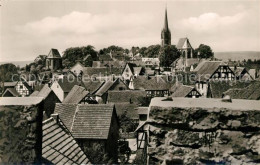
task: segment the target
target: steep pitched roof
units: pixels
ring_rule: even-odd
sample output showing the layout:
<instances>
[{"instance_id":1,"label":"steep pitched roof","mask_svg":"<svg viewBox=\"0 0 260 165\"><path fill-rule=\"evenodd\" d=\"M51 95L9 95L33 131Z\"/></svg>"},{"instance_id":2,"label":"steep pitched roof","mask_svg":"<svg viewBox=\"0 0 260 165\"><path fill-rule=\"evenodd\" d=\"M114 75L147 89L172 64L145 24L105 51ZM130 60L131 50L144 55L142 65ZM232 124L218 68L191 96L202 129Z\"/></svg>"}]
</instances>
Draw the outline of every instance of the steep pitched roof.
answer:
<instances>
[{"instance_id":1,"label":"steep pitched roof","mask_svg":"<svg viewBox=\"0 0 260 165\"><path fill-rule=\"evenodd\" d=\"M182 48L184 44L187 39L188 38L180 38L178 42L176 47L178 48L176 49L182 49Z\"/></svg>"},{"instance_id":2,"label":"steep pitched roof","mask_svg":"<svg viewBox=\"0 0 260 165\"><path fill-rule=\"evenodd\" d=\"M225 92L224 91L224 95L228 95L233 99L243 99L256 100L260 100L260 83L259 81L255 81L255 82L250 83L250 85L245 88L234 88L230 89Z\"/></svg>"},{"instance_id":3,"label":"steep pitched roof","mask_svg":"<svg viewBox=\"0 0 260 165\"><path fill-rule=\"evenodd\" d=\"M73 120L76 110L78 104L68 104L56 103L55 110L54 109L54 114L59 114L59 118L60 117L62 121L69 130L71 130L73 122Z\"/></svg>"},{"instance_id":4,"label":"steep pitched roof","mask_svg":"<svg viewBox=\"0 0 260 165\"><path fill-rule=\"evenodd\" d=\"M74 138L69 132L65 125L63 124L61 120L51 117L43 122L42 128L43 132L43 136L42 141L43 139L42 148L42 157L50 162L54 164L90 164L90 163L84 152L81 149Z\"/></svg>"},{"instance_id":5,"label":"steep pitched roof","mask_svg":"<svg viewBox=\"0 0 260 165\"><path fill-rule=\"evenodd\" d=\"M115 103L116 111L118 116L120 116L126 112L126 116L130 118L131 119L139 119L138 112L139 111L135 109L138 107L136 104L131 104L128 102L122 102L120 103Z\"/></svg>"},{"instance_id":6,"label":"steep pitched roof","mask_svg":"<svg viewBox=\"0 0 260 165\"><path fill-rule=\"evenodd\" d=\"M75 117L72 129L72 133L75 138L81 138L100 139L107 139L108 137L111 125L112 118L113 112L116 114L114 110L114 105L110 104L90 104L86 105L78 105L78 110L76 114L75 113Z\"/></svg>"},{"instance_id":7,"label":"steep pitched roof","mask_svg":"<svg viewBox=\"0 0 260 165\"><path fill-rule=\"evenodd\" d=\"M212 98L222 98L224 92L230 89L238 88L240 89L245 88L250 85L250 82L237 81L233 82L229 81L228 82L226 81L210 81L209 84L209 88Z\"/></svg>"},{"instance_id":8,"label":"steep pitched roof","mask_svg":"<svg viewBox=\"0 0 260 165\"><path fill-rule=\"evenodd\" d=\"M96 81L92 80L88 80L90 81L83 81L85 87L87 91L89 91L90 94L92 94L96 92L105 82L104 81L94 80Z\"/></svg>"},{"instance_id":9,"label":"steep pitched roof","mask_svg":"<svg viewBox=\"0 0 260 165\"><path fill-rule=\"evenodd\" d=\"M98 76L106 76L114 74L115 75L120 75L122 72L122 68L111 68L105 67L101 68L85 67L84 66L83 72L84 76L90 76L90 77L95 75Z\"/></svg>"},{"instance_id":10,"label":"steep pitched roof","mask_svg":"<svg viewBox=\"0 0 260 165\"><path fill-rule=\"evenodd\" d=\"M48 58L61 58L61 56L58 50L56 49L54 49L52 48L49 53L47 57Z\"/></svg>"},{"instance_id":11,"label":"steep pitched roof","mask_svg":"<svg viewBox=\"0 0 260 165\"><path fill-rule=\"evenodd\" d=\"M194 88L195 87L184 85L179 85L174 92L173 91L172 97L186 97Z\"/></svg>"},{"instance_id":12,"label":"steep pitched roof","mask_svg":"<svg viewBox=\"0 0 260 165\"><path fill-rule=\"evenodd\" d=\"M97 91L95 94L95 95L100 96L101 96L107 92L109 90L114 88L117 84L122 83L124 84L127 89L129 87L126 85L125 84L121 79L117 78L116 80L112 81L108 80L110 81L107 81L103 84L102 85Z\"/></svg>"},{"instance_id":13,"label":"steep pitched roof","mask_svg":"<svg viewBox=\"0 0 260 165\"><path fill-rule=\"evenodd\" d=\"M124 69L122 70L123 72L128 65L130 69L133 74L135 74L134 70L135 69L133 68L138 66L134 63L126 63Z\"/></svg>"},{"instance_id":14,"label":"steep pitched roof","mask_svg":"<svg viewBox=\"0 0 260 165\"><path fill-rule=\"evenodd\" d=\"M166 90L170 89L169 83L165 82L165 80L160 77L154 76L155 77L139 76L134 79L133 80L134 89L147 90Z\"/></svg>"},{"instance_id":15,"label":"steep pitched roof","mask_svg":"<svg viewBox=\"0 0 260 165\"><path fill-rule=\"evenodd\" d=\"M16 90L15 88L7 88L3 94L2 96L4 97L8 94L6 93L10 93L12 96L17 97L19 96L19 94Z\"/></svg>"},{"instance_id":16,"label":"steep pitched roof","mask_svg":"<svg viewBox=\"0 0 260 165\"><path fill-rule=\"evenodd\" d=\"M82 82L75 78L76 79L69 80L68 78L65 78L57 80L57 82L60 86L64 92L70 92L70 91L74 86L75 85L79 85L84 86L83 82Z\"/></svg>"},{"instance_id":17,"label":"steep pitched roof","mask_svg":"<svg viewBox=\"0 0 260 165\"><path fill-rule=\"evenodd\" d=\"M63 101L63 103L71 103L78 104L89 92L83 87L76 85L71 89L71 90Z\"/></svg>"},{"instance_id":18,"label":"steep pitched roof","mask_svg":"<svg viewBox=\"0 0 260 165\"><path fill-rule=\"evenodd\" d=\"M208 80L207 77L209 78L219 67L219 66L223 64L223 62L221 61L203 61L202 63L198 63L200 64L195 68L194 73L195 71L197 75L199 80L202 81L206 81Z\"/></svg>"},{"instance_id":19,"label":"steep pitched roof","mask_svg":"<svg viewBox=\"0 0 260 165\"><path fill-rule=\"evenodd\" d=\"M115 81L106 81L97 91L95 94L95 95L100 96L101 96L105 93L114 85Z\"/></svg>"},{"instance_id":20,"label":"steep pitched roof","mask_svg":"<svg viewBox=\"0 0 260 165\"><path fill-rule=\"evenodd\" d=\"M112 116L114 112L116 116L116 113L113 104L87 104L83 105L79 104L56 104L55 113L59 114L59 115L61 119L69 130L70 130L72 134L75 138L94 139L107 139L110 131Z\"/></svg>"},{"instance_id":21,"label":"steep pitched roof","mask_svg":"<svg viewBox=\"0 0 260 165\"><path fill-rule=\"evenodd\" d=\"M146 93L145 91L137 90L125 90L123 91L108 91L108 96L107 100L110 104L111 102L114 103L126 102L130 103L130 99L131 101L132 102L137 103L139 98L142 97L146 97Z\"/></svg>"},{"instance_id":22,"label":"steep pitched roof","mask_svg":"<svg viewBox=\"0 0 260 165\"><path fill-rule=\"evenodd\" d=\"M141 74L142 68L143 67L135 67L133 68L134 70L134 74L139 75Z\"/></svg>"},{"instance_id":23,"label":"steep pitched roof","mask_svg":"<svg viewBox=\"0 0 260 165\"><path fill-rule=\"evenodd\" d=\"M242 72L247 69L244 67L230 67L230 68L234 73L236 77L237 77L241 76Z\"/></svg>"},{"instance_id":24,"label":"steep pitched roof","mask_svg":"<svg viewBox=\"0 0 260 165\"><path fill-rule=\"evenodd\" d=\"M48 87L48 84L45 84L43 88L41 89L37 95L37 97L40 97L47 98L49 94L50 94L52 90Z\"/></svg>"}]
</instances>

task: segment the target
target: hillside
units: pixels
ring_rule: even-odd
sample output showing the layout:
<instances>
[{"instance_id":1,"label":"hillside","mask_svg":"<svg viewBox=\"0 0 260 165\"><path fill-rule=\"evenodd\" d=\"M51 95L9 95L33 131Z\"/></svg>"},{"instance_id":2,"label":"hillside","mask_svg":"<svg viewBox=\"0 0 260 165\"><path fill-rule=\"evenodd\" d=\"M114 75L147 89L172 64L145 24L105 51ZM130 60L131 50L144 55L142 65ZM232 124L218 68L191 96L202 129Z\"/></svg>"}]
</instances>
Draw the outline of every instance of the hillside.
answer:
<instances>
[{"instance_id":1,"label":"hillside","mask_svg":"<svg viewBox=\"0 0 260 165\"><path fill-rule=\"evenodd\" d=\"M232 51L228 52L214 52L215 57L219 59L221 59L225 61L229 60L227 59L236 60L241 60L239 61L246 59L246 60L248 59L252 59L252 60L256 59L260 59L260 52L256 51Z\"/></svg>"}]
</instances>

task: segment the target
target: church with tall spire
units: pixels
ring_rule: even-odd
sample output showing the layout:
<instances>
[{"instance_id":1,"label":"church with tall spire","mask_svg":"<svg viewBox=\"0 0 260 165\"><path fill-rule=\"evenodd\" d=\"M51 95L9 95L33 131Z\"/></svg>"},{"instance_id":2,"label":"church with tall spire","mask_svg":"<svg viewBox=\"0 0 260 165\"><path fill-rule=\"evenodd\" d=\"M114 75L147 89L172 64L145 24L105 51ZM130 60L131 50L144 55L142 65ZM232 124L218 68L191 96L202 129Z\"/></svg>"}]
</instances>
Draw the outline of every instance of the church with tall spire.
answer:
<instances>
[{"instance_id":1,"label":"church with tall spire","mask_svg":"<svg viewBox=\"0 0 260 165\"><path fill-rule=\"evenodd\" d=\"M166 45L171 45L171 34L170 30L168 26L167 10L167 9L166 7L165 12L164 26L161 32L161 45L162 47Z\"/></svg>"}]
</instances>

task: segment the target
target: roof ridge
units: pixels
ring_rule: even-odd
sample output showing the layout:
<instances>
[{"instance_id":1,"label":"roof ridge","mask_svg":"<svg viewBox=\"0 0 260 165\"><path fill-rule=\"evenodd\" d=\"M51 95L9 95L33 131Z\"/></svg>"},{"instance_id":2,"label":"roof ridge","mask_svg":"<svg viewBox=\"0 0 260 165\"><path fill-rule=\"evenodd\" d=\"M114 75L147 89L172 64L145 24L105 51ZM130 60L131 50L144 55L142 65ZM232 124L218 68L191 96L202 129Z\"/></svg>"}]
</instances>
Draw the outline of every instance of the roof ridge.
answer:
<instances>
[{"instance_id":1,"label":"roof ridge","mask_svg":"<svg viewBox=\"0 0 260 165\"><path fill-rule=\"evenodd\" d=\"M71 128L68 129L70 130L68 131L73 132L73 128L76 115L79 110L79 105L77 105L75 112L73 116L72 125L71 123Z\"/></svg>"}]
</instances>

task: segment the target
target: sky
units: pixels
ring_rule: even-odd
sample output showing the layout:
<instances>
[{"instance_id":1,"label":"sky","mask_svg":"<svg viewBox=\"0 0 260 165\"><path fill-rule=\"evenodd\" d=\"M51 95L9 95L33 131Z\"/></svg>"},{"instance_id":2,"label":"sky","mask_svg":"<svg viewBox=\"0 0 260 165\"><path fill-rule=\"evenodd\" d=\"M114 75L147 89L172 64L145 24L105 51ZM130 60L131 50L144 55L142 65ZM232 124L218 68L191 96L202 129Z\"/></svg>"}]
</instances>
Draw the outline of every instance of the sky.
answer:
<instances>
[{"instance_id":1,"label":"sky","mask_svg":"<svg viewBox=\"0 0 260 165\"><path fill-rule=\"evenodd\" d=\"M160 44L161 40L160 36L163 25L165 9L167 5L169 27L171 31L172 44L176 45L179 38L188 37L192 46L195 48L202 44L208 44L215 52L232 51L260 51L260 1L247 0L237 1L231 0L227 1L221 0L203 0L199 1L195 0L159 1L149 1L145 0L141 1L132 0L114 1L87 1L37 0L33 1L17 0L0 0L0 62L11 61L25 61L34 60L36 56L43 54L47 55L51 48L57 48L61 54L66 48L80 46L93 45L96 50L113 45L117 45L126 48L130 48L133 46L146 46Z\"/></svg>"}]
</instances>

